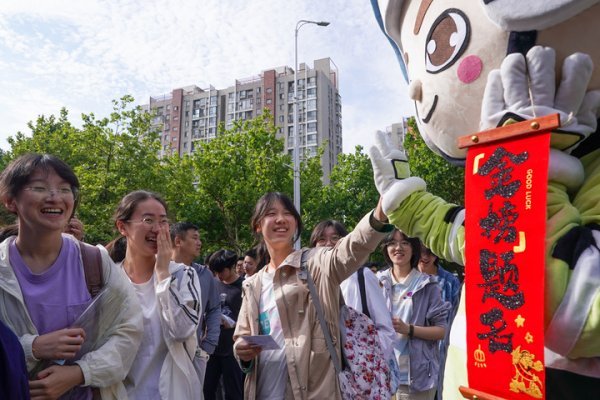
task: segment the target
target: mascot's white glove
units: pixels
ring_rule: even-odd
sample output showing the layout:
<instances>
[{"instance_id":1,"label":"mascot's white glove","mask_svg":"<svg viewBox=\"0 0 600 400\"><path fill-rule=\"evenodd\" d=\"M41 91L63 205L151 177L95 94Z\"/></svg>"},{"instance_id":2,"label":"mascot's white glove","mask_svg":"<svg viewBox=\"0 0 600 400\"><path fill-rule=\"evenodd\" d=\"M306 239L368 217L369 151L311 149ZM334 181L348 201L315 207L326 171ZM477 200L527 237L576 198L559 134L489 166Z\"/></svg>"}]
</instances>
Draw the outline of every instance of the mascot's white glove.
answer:
<instances>
[{"instance_id":1,"label":"mascot's white glove","mask_svg":"<svg viewBox=\"0 0 600 400\"><path fill-rule=\"evenodd\" d=\"M561 127L552 134L552 145L555 149L550 153L549 180L565 184L569 190L576 190L583 180L583 168L579 160L567 154L580 142L597 129L597 113L600 107L600 90L587 91L594 64L588 55L581 53L572 54L563 61L562 76L558 89L555 83L555 51L547 47L535 46L528 52L526 57L518 53L508 55L502 63L501 69L490 72L483 98L480 126L482 130L502 125L509 117L517 120L528 119L558 113L560 117Z\"/></svg>"},{"instance_id":2,"label":"mascot's white glove","mask_svg":"<svg viewBox=\"0 0 600 400\"><path fill-rule=\"evenodd\" d=\"M426 183L420 178L410 177L410 169L404 149L400 146L392 141L391 136L378 130L375 135L375 145L369 149L369 156L373 167L375 184L378 191L382 197L382 204L383 210L386 215L398 208L402 201L415 191L426 189Z\"/></svg>"},{"instance_id":3,"label":"mascot's white glove","mask_svg":"<svg viewBox=\"0 0 600 400\"><path fill-rule=\"evenodd\" d=\"M587 54L579 53L572 54L564 60L562 68L562 79L557 89L555 81L555 70L556 56L554 50L547 47L535 46L524 56L518 53L510 54L503 60L500 70L492 70L489 75L483 99L480 127L483 130L496 127L504 123L507 118L512 117L527 119L558 113L560 117L561 127L557 132L564 132L566 136L557 143L553 140L553 147L568 151L573 149L575 145L597 129L597 113L600 106L600 90L587 91L593 68L593 62Z\"/></svg>"}]
</instances>

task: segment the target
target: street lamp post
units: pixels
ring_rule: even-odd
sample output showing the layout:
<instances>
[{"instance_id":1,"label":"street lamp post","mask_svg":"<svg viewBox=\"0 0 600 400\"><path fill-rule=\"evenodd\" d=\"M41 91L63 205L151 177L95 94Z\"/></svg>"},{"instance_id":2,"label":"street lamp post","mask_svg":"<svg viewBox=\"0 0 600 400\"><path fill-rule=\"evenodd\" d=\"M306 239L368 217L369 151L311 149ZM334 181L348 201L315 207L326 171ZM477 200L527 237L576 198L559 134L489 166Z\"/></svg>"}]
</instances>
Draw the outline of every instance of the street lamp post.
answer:
<instances>
[{"instance_id":1,"label":"street lamp post","mask_svg":"<svg viewBox=\"0 0 600 400\"><path fill-rule=\"evenodd\" d=\"M298 213L301 214L300 187L300 164L299 155L300 145L298 127L298 79L297 75L298 69L298 32L301 27L307 24L314 24L320 26L327 26L331 23L324 21L319 21L299 20L296 25L295 32L295 55L294 78L294 105L293 120L294 140L293 163L294 205ZM301 245L299 236L294 245L295 249L300 249Z\"/></svg>"}]
</instances>

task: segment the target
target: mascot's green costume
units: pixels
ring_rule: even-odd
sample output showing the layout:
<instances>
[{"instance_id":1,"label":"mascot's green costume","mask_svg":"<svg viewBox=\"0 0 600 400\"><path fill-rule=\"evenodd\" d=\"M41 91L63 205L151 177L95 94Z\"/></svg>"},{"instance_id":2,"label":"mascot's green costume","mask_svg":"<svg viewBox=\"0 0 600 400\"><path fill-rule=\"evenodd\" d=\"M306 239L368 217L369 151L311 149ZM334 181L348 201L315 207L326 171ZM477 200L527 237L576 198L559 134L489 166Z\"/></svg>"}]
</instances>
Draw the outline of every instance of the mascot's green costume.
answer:
<instances>
[{"instance_id":1,"label":"mascot's green costume","mask_svg":"<svg viewBox=\"0 0 600 400\"><path fill-rule=\"evenodd\" d=\"M454 164L464 164L466 152L457 148L457 137L516 121L556 113L560 115L562 128L552 133L547 194L545 317L547 398L588 398L600 395L600 135L597 121L600 104L600 0L371 0L377 21L398 55L402 71L409 84L409 95L414 102L419 130L429 147ZM384 209L393 223L409 235L418 237L439 256L464 265L464 210L426 192L425 183L419 178L410 176L408 166L390 160L406 160L404 152L391 145L384 134L378 132L375 146L369 150L377 187L384 199ZM446 368L444 395L447 399L460 398L457 385L466 385L464 305L455 321Z\"/></svg>"}]
</instances>

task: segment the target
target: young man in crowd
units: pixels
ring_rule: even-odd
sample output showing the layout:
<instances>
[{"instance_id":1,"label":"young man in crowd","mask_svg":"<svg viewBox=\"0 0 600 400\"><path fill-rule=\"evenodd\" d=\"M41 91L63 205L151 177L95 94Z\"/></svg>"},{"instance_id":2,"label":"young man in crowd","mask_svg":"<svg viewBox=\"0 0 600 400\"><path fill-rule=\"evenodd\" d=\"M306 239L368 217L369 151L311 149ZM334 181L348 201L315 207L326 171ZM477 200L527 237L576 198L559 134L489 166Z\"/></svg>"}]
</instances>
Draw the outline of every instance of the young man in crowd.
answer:
<instances>
[{"instance_id":1,"label":"young man in crowd","mask_svg":"<svg viewBox=\"0 0 600 400\"><path fill-rule=\"evenodd\" d=\"M198 338L198 343L201 350L200 361L201 359L199 375L200 381L203 385L208 360L210 356L214 352L219 340L221 316L221 308L215 280L212 272L205 266L193 262L200 254L202 243L200 239L199 229L196 225L186 222L180 222L172 225L170 230L172 242L172 260L193 267L197 273L201 287L201 295L203 315L199 323L197 334Z\"/></svg>"}]
</instances>

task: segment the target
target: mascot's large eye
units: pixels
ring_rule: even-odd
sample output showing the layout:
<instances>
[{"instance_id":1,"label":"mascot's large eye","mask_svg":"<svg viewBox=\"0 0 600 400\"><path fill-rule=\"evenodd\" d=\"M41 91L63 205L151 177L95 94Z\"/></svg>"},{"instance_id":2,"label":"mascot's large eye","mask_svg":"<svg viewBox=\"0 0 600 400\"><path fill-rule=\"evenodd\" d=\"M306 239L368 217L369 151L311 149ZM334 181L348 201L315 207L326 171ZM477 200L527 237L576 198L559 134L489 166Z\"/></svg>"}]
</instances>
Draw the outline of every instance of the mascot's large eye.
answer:
<instances>
[{"instance_id":1,"label":"mascot's large eye","mask_svg":"<svg viewBox=\"0 0 600 400\"><path fill-rule=\"evenodd\" d=\"M457 9L448 9L441 14L432 25L428 34L425 54L426 70L431 73L438 73L452 66L465 50L468 44L470 36L470 25L468 20L464 13Z\"/></svg>"}]
</instances>

